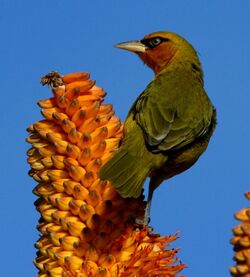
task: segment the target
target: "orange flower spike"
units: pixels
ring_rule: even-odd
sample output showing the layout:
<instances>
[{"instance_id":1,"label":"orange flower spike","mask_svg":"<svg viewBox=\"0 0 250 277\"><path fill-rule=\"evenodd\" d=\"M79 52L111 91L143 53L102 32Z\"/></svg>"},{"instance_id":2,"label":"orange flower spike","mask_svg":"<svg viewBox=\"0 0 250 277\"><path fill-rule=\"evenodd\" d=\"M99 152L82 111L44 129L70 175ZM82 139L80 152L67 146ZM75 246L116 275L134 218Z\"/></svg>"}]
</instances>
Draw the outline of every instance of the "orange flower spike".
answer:
<instances>
[{"instance_id":1,"label":"orange flower spike","mask_svg":"<svg viewBox=\"0 0 250 277\"><path fill-rule=\"evenodd\" d=\"M40 155L44 157L47 157L56 153L56 148L52 145L48 145L48 146L41 148L37 149Z\"/></svg>"},{"instance_id":2,"label":"orange flower spike","mask_svg":"<svg viewBox=\"0 0 250 277\"><path fill-rule=\"evenodd\" d=\"M111 114L109 113L113 112L113 105L111 104L102 104L100 107L100 115L105 114Z\"/></svg>"},{"instance_id":3,"label":"orange flower spike","mask_svg":"<svg viewBox=\"0 0 250 277\"><path fill-rule=\"evenodd\" d=\"M82 204L84 205L81 205L79 213L79 217L80 217L82 221L88 221L86 220L91 219L92 215L95 214L95 210L92 206L87 204Z\"/></svg>"},{"instance_id":4,"label":"orange flower spike","mask_svg":"<svg viewBox=\"0 0 250 277\"><path fill-rule=\"evenodd\" d=\"M58 207L61 210L71 210L69 204L70 206L70 201L73 199L70 197L63 197L59 198L56 198L56 201L54 205Z\"/></svg>"},{"instance_id":5,"label":"orange flower spike","mask_svg":"<svg viewBox=\"0 0 250 277\"><path fill-rule=\"evenodd\" d=\"M50 168L50 166L51 168L54 164L56 168L56 166L53 161L52 158L53 157L47 157L40 159L40 160L44 167ZM32 167L33 169L33 165L32 163ZM58 169L60 169L59 166Z\"/></svg>"},{"instance_id":6,"label":"orange flower spike","mask_svg":"<svg viewBox=\"0 0 250 277\"><path fill-rule=\"evenodd\" d=\"M107 138L108 134L108 130L107 126L103 126L105 127L99 127L94 130L91 134L91 136L93 144L94 144L100 141L101 140L105 140Z\"/></svg>"},{"instance_id":7,"label":"orange flower spike","mask_svg":"<svg viewBox=\"0 0 250 277\"><path fill-rule=\"evenodd\" d=\"M75 126L74 122L71 121L67 118L65 118L62 122L62 127L65 132L68 133L72 130L70 129L75 129L76 126Z\"/></svg>"},{"instance_id":8,"label":"orange flower spike","mask_svg":"<svg viewBox=\"0 0 250 277\"><path fill-rule=\"evenodd\" d=\"M69 172L69 174L73 179L75 181L79 182L84 176L86 172L84 168L80 166L72 165L71 164L68 168Z\"/></svg>"},{"instance_id":9,"label":"orange flower spike","mask_svg":"<svg viewBox=\"0 0 250 277\"><path fill-rule=\"evenodd\" d=\"M98 143L94 144L93 145L90 149L91 149L92 157L94 158L98 158L102 157L106 147L106 141L104 140L100 140Z\"/></svg>"},{"instance_id":10,"label":"orange flower spike","mask_svg":"<svg viewBox=\"0 0 250 277\"><path fill-rule=\"evenodd\" d=\"M68 98L65 97L65 95L60 96L57 100L57 106L62 109L66 108L68 106L69 102Z\"/></svg>"},{"instance_id":11,"label":"orange flower spike","mask_svg":"<svg viewBox=\"0 0 250 277\"><path fill-rule=\"evenodd\" d=\"M56 102L60 97L61 97L65 95L65 88L64 86L61 86L57 87L57 88L53 90L53 94L54 94Z\"/></svg>"},{"instance_id":12,"label":"orange flower spike","mask_svg":"<svg viewBox=\"0 0 250 277\"><path fill-rule=\"evenodd\" d=\"M87 171L97 173L101 167L102 164L102 160L100 159L92 159L94 160L90 161L86 167Z\"/></svg>"},{"instance_id":13,"label":"orange flower spike","mask_svg":"<svg viewBox=\"0 0 250 277\"><path fill-rule=\"evenodd\" d=\"M82 180L81 181L83 185L87 188L88 188L92 185L95 180L96 177L94 176L93 172L89 171L87 171L84 176Z\"/></svg>"},{"instance_id":14,"label":"orange flower spike","mask_svg":"<svg viewBox=\"0 0 250 277\"><path fill-rule=\"evenodd\" d=\"M67 224L68 230L70 234L70 235L78 237L82 238L81 237L81 235L83 231L86 227L87 226L83 223L79 221L75 222L68 222Z\"/></svg>"},{"instance_id":15,"label":"orange flower spike","mask_svg":"<svg viewBox=\"0 0 250 277\"><path fill-rule=\"evenodd\" d=\"M90 146L91 144L92 146L92 138L89 132L83 132L81 133L80 131L81 135L81 136L78 142L77 143L78 147L82 149L83 149Z\"/></svg>"},{"instance_id":16,"label":"orange flower spike","mask_svg":"<svg viewBox=\"0 0 250 277\"><path fill-rule=\"evenodd\" d=\"M38 103L38 105L42 108L46 109L49 108L53 108L55 106L56 102L55 98L50 98L48 99L40 100Z\"/></svg>"},{"instance_id":17,"label":"orange flower spike","mask_svg":"<svg viewBox=\"0 0 250 277\"><path fill-rule=\"evenodd\" d=\"M85 201L87 197L89 192L87 188L79 183L76 183L73 188L73 195L75 198L76 199L82 200Z\"/></svg>"},{"instance_id":18,"label":"orange flower spike","mask_svg":"<svg viewBox=\"0 0 250 277\"><path fill-rule=\"evenodd\" d=\"M76 111L72 116L72 120L76 126L77 127L79 127L84 121L86 117L86 109L84 108L83 108L76 110Z\"/></svg>"},{"instance_id":19,"label":"orange flower spike","mask_svg":"<svg viewBox=\"0 0 250 277\"><path fill-rule=\"evenodd\" d=\"M92 117L96 116L99 112L100 107L101 103L99 101L95 101L90 107L86 109L87 117Z\"/></svg>"},{"instance_id":20,"label":"orange flower spike","mask_svg":"<svg viewBox=\"0 0 250 277\"><path fill-rule=\"evenodd\" d=\"M176 250L164 250L165 246L177 237L173 236L160 238L149 236L145 230L138 230L130 218L139 218L143 216L145 204L142 199L124 199L120 197L110 183L99 179L98 174L101 167L119 147L123 134L123 125L113 113L112 105L101 103L105 94L104 90L95 85L94 81L88 79L90 74L78 72L63 77L56 72L52 72L42 79L42 84L50 84L54 97L39 101L44 119L28 127L31 136L26 140L33 146L28 152L28 161L32 168L29 174L39 183L33 191L39 198L35 203L37 209L41 214L42 218L37 228L41 233L41 237L35 246L39 249L35 264L39 271L38 276L43 277L53 276L74 277L104 276L108 277L125 276L166 276L173 277L186 266L177 264ZM237 255L242 259L246 252Z\"/></svg>"},{"instance_id":21,"label":"orange flower spike","mask_svg":"<svg viewBox=\"0 0 250 277\"><path fill-rule=\"evenodd\" d=\"M66 171L62 170L52 169L54 170L49 170L47 174L47 175L51 181L54 181L59 179L63 179L69 177L69 175ZM47 179L44 180L47 181Z\"/></svg>"},{"instance_id":22,"label":"orange flower spike","mask_svg":"<svg viewBox=\"0 0 250 277\"><path fill-rule=\"evenodd\" d=\"M77 130L76 128L72 128L68 134L68 138L70 142L74 144L78 143L81 137L81 133L77 131Z\"/></svg>"},{"instance_id":23,"label":"orange flower spike","mask_svg":"<svg viewBox=\"0 0 250 277\"><path fill-rule=\"evenodd\" d=\"M235 250L234 258L235 262L236 260L236 265L230 267L230 272L232 276L239 277L243 276L246 277L250 276L250 208L246 208L241 210L235 214L235 218L241 222L240 224L233 228L233 232L234 236L231 240L231 242L234 246L234 252ZM250 200L250 192L246 192L248 193L245 193L245 197L249 200Z\"/></svg>"},{"instance_id":24,"label":"orange flower spike","mask_svg":"<svg viewBox=\"0 0 250 277\"><path fill-rule=\"evenodd\" d=\"M73 215L78 215L80 210L81 205L85 204L85 202L83 200L77 199L76 200L71 198L71 202L70 200L69 205L70 211L71 211Z\"/></svg>"},{"instance_id":25,"label":"orange flower spike","mask_svg":"<svg viewBox=\"0 0 250 277\"><path fill-rule=\"evenodd\" d=\"M104 90L99 87L95 86L93 86L90 90L91 94L95 95L96 96L97 96L102 99L104 96L105 98L106 92Z\"/></svg>"},{"instance_id":26,"label":"orange flower spike","mask_svg":"<svg viewBox=\"0 0 250 277\"><path fill-rule=\"evenodd\" d=\"M52 155L51 158L53 162L53 164L56 168L61 169L65 169L66 165L67 165L67 161L73 160L76 164L77 165L78 163L74 160L70 158L64 157L66 156L58 155Z\"/></svg>"},{"instance_id":27,"label":"orange flower spike","mask_svg":"<svg viewBox=\"0 0 250 277\"><path fill-rule=\"evenodd\" d=\"M246 208L244 209L243 209L236 213L235 216L236 219L241 221L248 222L250 221L250 208Z\"/></svg>"},{"instance_id":28,"label":"orange flower spike","mask_svg":"<svg viewBox=\"0 0 250 277\"><path fill-rule=\"evenodd\" d=\"M83 149L81 153L79 158L78 159L81 165L86 166L88 164L91 159L91 152L90 148L87 148L87 147Z\"/></svg>"},{"instance_id":29,"label":"orange flower spike","mask_svg":"<svg viewBox=\"0 0 250 277\"><path fill-rule=\"evenodd\" d=\"M82 132L86 132L90 133L96 129L96 128L100 126L99 125L100 118L96 116L95 118L89 117L91 118L86 119L79 127L79 131Z\"/></svg>"},{"instance_id":30,"label":"orange flower spike","mask_svg":"<svg viewBox=\"0 0 250 277\"><path fill-rule=\"evenodd\" d=\"M95 83L95 81L91 80L87 79L89 80L85 80L77 81L66 84L65 89L66 93L65 94L66 97L70 99L74 97L82 94L89 91L90 87L91 89Z\"/></svg>"},{"instance_id":31,"label":"orange flower spike","mask_svg":"<svg viewBox=\"0 0 250 277\"><path fill-rule=\"evenodd\" d=\"M74 72L76 73L71 73L66 75L62 77L62 81L64 84L68 84L73 82L80 81L88 80L90 76L91 75L87 72Z\"/></svg>"},{"instance_id":32,"label":"orange flower spike","mask_svg":"<svg viewBox=\"0 0 250 277\"><path fill-rule=\"evenodd\" d=\"M55 107L41 110L41 114L43 115L45 119L50 120L52 120L53 117L52 116L54 112L58 112L58 108L53 108Z\"/></svg>"},{"instance_id":33,"label":"orange flower spike","mask_svg":"<svg viewBox=\"0 0 250 277\"><path fill-rule=\"evenodd\" d=\"M100 96L96 95L87 94L85 95L80 95L78 98L79 101L81 106L85 107L89 106L93 104L93 101L100 101L102 98Z\"/></svg>"}]
</instances>

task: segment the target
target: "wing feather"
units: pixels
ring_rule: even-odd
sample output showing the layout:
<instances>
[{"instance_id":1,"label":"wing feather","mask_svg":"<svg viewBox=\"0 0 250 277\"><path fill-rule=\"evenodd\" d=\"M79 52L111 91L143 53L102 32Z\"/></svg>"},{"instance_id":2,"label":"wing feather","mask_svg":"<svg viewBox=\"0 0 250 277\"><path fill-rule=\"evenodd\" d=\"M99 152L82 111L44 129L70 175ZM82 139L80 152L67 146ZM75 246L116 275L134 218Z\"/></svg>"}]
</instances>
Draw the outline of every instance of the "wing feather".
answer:
<instances>
[{"instance_id":1,"label":"wing feather","mask_svg":"<svg viewBox=\"0 0 250 277\"><path fill-rule=\"evenodd\" d=\"M205 134L209 128L210 122L212 115L212 105L211 108L211 114L204 117L204 109L203 105L211 105L204 91L202 83L197 82L193 84L185 79L176 81L176 78L169 76L164 81L159 78L152 81L143 93L138 98L135 104L131 109L130 114L133 113L134 118L139 126L142 128L146 144L151 148L153 152L165 151L180 148L192 142L200 136Z\"/></svg>"}]
</instances>

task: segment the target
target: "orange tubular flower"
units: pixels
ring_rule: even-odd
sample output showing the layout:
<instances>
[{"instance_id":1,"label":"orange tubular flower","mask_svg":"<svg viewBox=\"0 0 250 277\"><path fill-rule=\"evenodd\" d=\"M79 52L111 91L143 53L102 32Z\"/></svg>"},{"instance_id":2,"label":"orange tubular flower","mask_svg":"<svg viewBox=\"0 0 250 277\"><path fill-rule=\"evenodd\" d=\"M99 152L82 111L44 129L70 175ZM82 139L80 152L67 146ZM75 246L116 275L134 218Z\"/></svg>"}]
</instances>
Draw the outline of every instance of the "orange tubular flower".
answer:
<instances>
[{"instance_id":1,"label":"orange tubular flower","mask_svg":"<svg viewBox=\"0 0 250 277\"><path fill-rule=\"evenodd\" d=\"M234 260L236 261L236 265L231 267L230 269L231 273L232 276L239 277L250 277L250 208L245 208L236 213L235 216L236 219L242 222L234 228L233 227L233 232L234 236L231 240L231 242L234 246L235 255L234 256ZM250 191L244 194L249 201L250 199Z\"/></svg>"},{"instance_id":2,"label":"orange tubular flower","mask_svg":"<svg viewBox=\"0 0 250 277\"><path fill-rule=\"evenodd\" d=\"M135 199L130 198L124 199L120 197L110 183L99 179L98 174L99 169L111 156L113 151L117 150L123 136L123 126L112 110L112 105L102 103L106 93L89 78L89 74L80 72L67 75L63 77L54 71L42 78L42 84L49 84L52 89L53 97L39 102L44 119L33 124L28 129L30 135L27 141L33 146L28 151L28 161L31 167L30 174L38 183L33 192L39 197L35 203L37 210L42 214L37 228L42 235L36 244L38 255L34 262L39 271L38 277L50 276L55 277L64 276L73 277L101 276L106 277L125 276L176 276L186 266L177 262L176 249L165 250L169 243L176 239L176 235L164 237L159 237L148 234L146 230L137 226L133 219L143 217L145 205L143 198Z\"/></svg>"}]
</instances>

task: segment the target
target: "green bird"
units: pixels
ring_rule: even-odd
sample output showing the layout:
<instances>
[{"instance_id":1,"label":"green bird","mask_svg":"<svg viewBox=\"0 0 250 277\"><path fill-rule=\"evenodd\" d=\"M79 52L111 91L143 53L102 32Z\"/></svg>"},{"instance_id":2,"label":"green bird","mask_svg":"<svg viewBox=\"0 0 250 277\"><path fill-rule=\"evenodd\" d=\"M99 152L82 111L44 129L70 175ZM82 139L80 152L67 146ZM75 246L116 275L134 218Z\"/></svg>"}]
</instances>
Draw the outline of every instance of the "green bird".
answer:
<instances>
[{"instance_id":1,"label":"green bird","mask_svg":"<svg viewBox=\"0 0 250 277\"><path fill-rule=\"evenodd\" d=\"M140 95L132 106L125 121L124 132L124 138L119 149L101 169L99 175L102 180L109 180L121 196L139 198L146 178L150 176L148 199L143 224L148 225L153 192L162 182L190 168L198 159L207 147L216 125L216 111L204 89L203 72L197 53L190 43L180 36L171 32L156 32L145 36L142 40L119 43L116 47L136 53L155 73L154 78Z\"/></svg>"}]
</instances>

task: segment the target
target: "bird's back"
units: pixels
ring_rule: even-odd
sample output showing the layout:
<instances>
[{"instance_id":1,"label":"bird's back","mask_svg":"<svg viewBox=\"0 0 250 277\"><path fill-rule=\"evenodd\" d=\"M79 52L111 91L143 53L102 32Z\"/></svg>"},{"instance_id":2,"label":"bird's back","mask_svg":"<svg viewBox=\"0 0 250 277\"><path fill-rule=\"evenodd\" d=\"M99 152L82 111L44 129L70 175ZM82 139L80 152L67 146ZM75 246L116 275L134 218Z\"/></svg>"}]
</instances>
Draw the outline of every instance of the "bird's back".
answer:
<instances>
[{"instance_id":1,"label":"bird's back","mask_svg":"<svg viewBox=\"0 0 250 277\"><path fill-rule=\"evenodd\" d=\"M187 146L204 135L210 127L213 112L213 108L203 88L203 84L197 73L190 68L184 67L177 67L176 69L166 70L157 76L155 78L138 98L132 107L125 122L125 138L119 150L103 168L100 173L101 178L110 180L120 194L124 197L138 197L146 177L162 168L167 166L169 153L179 152Z\"/></svg>"}]
</instances>

